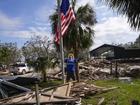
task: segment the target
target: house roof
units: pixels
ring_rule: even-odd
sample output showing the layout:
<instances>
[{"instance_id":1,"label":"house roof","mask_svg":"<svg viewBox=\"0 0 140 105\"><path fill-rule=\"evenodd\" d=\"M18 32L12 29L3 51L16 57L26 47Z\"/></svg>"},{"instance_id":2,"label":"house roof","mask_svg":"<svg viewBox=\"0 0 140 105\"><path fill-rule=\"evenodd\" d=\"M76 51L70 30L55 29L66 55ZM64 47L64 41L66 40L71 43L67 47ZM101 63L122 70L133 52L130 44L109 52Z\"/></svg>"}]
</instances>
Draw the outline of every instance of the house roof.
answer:
<instances>
[{"instance_id":1,"label":"house roof","mask_svg":"<svg viewBox=\"0 0 140 105\"><path fill-rule=\"evenodd\" d=\"M90 51L90 55L93 56L99 56L103 53L108 51L111 50L114 52L114 57L112 58L118 59L133 58L140 58L140 49L138 48L125 49L124 47L116 46L114 45L104 44Z\"/></svg>"},{"instance_id":2,"label":"house roof","mask_svg":"<svg viewBox=\"0 0 140 105\"><path fill-rule=\"evenodd\" d=\"M119 49L125 49L122 47L108 44L104 44L90 51L90 53L102 53L111 49L116 49L114 48Z\"/></svg>"}]
</instances>

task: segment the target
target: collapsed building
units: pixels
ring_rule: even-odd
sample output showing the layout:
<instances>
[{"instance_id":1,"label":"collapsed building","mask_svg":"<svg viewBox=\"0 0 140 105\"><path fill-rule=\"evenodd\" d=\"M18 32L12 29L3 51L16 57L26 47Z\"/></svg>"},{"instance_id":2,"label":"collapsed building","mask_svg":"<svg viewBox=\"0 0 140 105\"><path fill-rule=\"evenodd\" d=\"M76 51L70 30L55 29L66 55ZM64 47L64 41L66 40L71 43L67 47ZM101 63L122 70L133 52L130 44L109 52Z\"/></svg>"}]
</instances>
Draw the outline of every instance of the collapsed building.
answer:
<instances>
[{"instance_id":1,"label":"collapsed building","mask_svg":"<svg viewBox=\"0 0 140 105\"><path fill-rule=\"evenodd\" d=\"M104 59L109 61L110 63L109 62L110 68L110 72L112 75L113 71L113 65L115 65L115 74L117 78L118 75L118 66L125 64L127 65L127 64L131 65L132 64L138 64L139 66L140 60L140 49L136 48L127 49L123 47L113 45L105 44L101 46L98 46L100 47L94 49L90 51L90 57L96 59Z\"/></svg>"},{"instance_id":2,"label":"collapsed building","mask_svg":"<svg viewBox=\"0 0 140 105\"><path fill-rule=\"evenodd\" d=\"M104 45L97 47L97 48L90 51L90 56L95 58L99 58L103 57L109 60L128 60L132 59L137 60L139 58L140 60L140 49L136 48L126 49L123 47L113 45L105 44Z\"/></svg>"}]
</instances>

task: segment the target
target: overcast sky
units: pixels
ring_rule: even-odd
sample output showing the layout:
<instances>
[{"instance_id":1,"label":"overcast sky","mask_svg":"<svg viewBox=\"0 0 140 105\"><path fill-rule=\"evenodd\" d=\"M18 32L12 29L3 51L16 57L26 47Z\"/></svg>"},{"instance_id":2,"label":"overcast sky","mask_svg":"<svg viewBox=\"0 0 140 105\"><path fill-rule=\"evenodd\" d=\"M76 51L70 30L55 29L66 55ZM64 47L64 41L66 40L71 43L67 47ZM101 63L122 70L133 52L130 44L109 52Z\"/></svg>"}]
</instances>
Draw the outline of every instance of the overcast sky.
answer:
<instances>
[{"instance_id":1,"label":"overcast sky","mask_svg":"<svg viewBox=\"0 0 140 105\"><path fill-rule=\"evenodd\" d=\"M56 7L56 0L0 0L0 38L1 42L17 42L19 48L20 47L33 35L36 34L36 35L47 36L51 38L52 39L50 24L49 17L54 11ZM77 0L77 8L82 5L84 5L88 3L93 7L96 13L96 16L98 23L93 27L95 31L94 43L92 47L90 48L94 48L102 44L106 43L110 44L113 43L117 44L120 43L124 43L133 41L138 37L139 33L134 31L130 28L128 23L126 17L119 15L118 16L116 11L114 11L114 12L110 9L103 3L98 2L93 0Z\"/></svg>"}]
</instances>

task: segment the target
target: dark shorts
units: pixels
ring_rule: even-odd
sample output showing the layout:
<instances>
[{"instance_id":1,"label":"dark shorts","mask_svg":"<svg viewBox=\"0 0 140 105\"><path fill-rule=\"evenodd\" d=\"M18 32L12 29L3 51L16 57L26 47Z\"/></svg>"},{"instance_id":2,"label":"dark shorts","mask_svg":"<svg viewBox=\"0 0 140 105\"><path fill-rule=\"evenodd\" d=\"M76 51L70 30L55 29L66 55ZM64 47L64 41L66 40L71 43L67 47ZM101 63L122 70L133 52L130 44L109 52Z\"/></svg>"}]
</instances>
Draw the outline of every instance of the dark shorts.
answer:
<instances>
[{"instance_id":1,"label":"dark shorts","mask_svg":"<svg viewBox=\"0 0 140 105\"><path fill-rule=\"evenodd\" d=\"M75 73L73 72L67 72L66 82L67 80L67 82L70 81L71 78L74 82L75 80Z\"/></svg>"}]
</instances>

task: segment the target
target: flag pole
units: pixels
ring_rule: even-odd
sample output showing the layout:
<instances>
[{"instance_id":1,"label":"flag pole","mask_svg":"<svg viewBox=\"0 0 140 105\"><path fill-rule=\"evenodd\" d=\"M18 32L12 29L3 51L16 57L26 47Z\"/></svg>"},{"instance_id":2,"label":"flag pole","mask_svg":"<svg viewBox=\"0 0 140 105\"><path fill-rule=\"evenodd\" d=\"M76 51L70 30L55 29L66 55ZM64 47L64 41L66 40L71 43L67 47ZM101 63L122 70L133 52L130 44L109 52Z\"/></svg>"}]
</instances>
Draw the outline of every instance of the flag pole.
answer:
<instances>
[{"instance_id":1,"label":"flag pole","mask_svg":"<svg viewBox=\"0 0 140 105\"><path fill-rule=\"evenodd\" d=\"M61 67L62 73L63 83L65 83L65 76L64 63L64 56L63 43L63 39L61 29L61 17L60 4L60 0L57 0L58 8L58 30L60 38L60 46L61 60Z\"/></svg>"}]
</instances>

